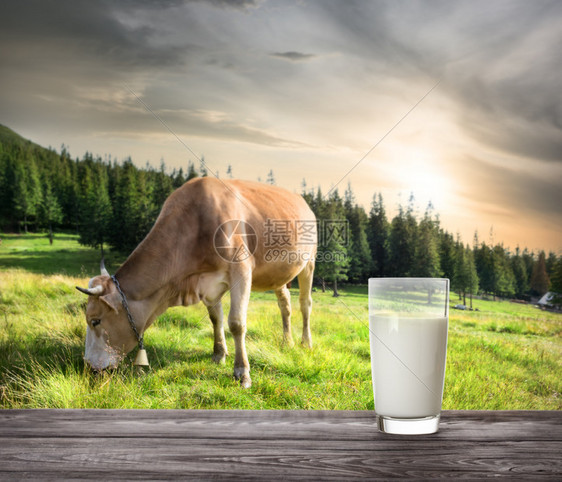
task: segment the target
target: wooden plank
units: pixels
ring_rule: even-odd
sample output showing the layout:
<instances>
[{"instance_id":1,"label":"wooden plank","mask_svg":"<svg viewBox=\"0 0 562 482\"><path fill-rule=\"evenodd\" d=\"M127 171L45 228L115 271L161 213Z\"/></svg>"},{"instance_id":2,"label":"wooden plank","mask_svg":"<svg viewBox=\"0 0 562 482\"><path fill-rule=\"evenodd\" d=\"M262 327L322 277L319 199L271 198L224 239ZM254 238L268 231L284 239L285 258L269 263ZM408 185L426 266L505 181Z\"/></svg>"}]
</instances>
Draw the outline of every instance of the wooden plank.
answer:
<instances>
[{"instance_id":1,"label":"wooden plank","mask_svg":"<svg viewBox=\"0 0 562 482\"><path fill-rule=\"evenodd\" d=\"M375 430L375 417L373 412L365 411L273 411L183 410L39 410L0 410L0 436L36 434L39 429L43 434L88 436L103 435L117 437L127 437L147 434L154 438L184 437L186 430L202 433L206 436L229 437L243 430L265 438L293 437L297 436L314 438L327 430L332 438L345 439L369 439L375 434L385 436ZM439 433L430 437L468 437L488 440L499 435L500 440L508 436L524 435L526 440L547 440L551 433L558 433L562 428L562 411L445 411L442 415ZM238 427L236 432L228 429L234 426ZM410 437L416 441L420 437Z\"/></svg>"},{"instance_id":2,"label":"wooden plank","mask_svg":"<svg viewBox=\"0 0 562 482\"><path fill-rule=\"evenodd\" d=\"M384 435L375 429L373 412L252 411L14 410L0 411L0 478L35 479L89 478L130 479L224 478L265 479L280 478L323 479L415 477L466 477L511 476L558 479L562 477L562 412L490 412L452 411L443 413L440 432L434 435L410 437Z\"/></svg>"}]
</instances>

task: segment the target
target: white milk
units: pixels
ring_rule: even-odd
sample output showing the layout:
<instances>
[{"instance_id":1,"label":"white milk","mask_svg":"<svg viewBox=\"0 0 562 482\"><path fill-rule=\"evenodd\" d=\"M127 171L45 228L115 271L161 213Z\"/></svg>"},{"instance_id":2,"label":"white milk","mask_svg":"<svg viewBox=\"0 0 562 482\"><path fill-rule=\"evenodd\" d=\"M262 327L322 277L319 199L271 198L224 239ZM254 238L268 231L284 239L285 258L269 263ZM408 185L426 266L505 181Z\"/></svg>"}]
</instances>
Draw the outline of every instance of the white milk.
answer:
<instances>
[{"instance_id":1,"label":"white milk","mask_svg":"<svg viewBox=\"0 0 562 482\"><path fill-rule=\"evenodd\" d=\"M392 317L370 316L370 339L372 372L375 398L375 410L378 415L399 418L419 418L440 414L445 371L448 318L407 318L398 316Z\"/></svg>"}]
</instances>

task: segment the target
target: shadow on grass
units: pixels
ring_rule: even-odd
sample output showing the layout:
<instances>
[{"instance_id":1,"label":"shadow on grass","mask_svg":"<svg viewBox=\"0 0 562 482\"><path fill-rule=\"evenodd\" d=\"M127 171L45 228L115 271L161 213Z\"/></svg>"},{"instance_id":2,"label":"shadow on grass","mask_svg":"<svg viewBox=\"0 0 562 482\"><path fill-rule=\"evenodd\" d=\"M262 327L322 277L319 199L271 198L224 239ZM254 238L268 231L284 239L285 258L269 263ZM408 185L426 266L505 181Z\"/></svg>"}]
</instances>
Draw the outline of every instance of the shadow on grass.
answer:
<instances>
[{"instance_id":1,"label":"shadow on grass","mask_svg":"<svg viewBox=\"0 0 562 482\"><path fill-rule=\"evenodd\" d=\"M7 240L16 240L20 239L33 240L48 240L48 234L44 233L26 233L28 234L1 233L0 237ZM74 241L78 238L76 235L61 233L55 233L54 238L55 244L57 240Z\"/></svg>"},{"instance_id":2,"label":"shadow on grass","mask_svg":"<svg viewBox=\"0 0 562 482\"><path fill-rule=\"evenodd\" d=\"M7 385L10 381L14 382L14 374L19 380L43 376L47 373L58 372L63 374L76 373L82 373L88 378L94 381L107 374L127 376L134 372L133 361L137 353L136 349L129 353L116 369L100 371L91 370L84 360L84 344L78 340L70 342L60 339L44 337L39 337L30 341L10 338L0 343L0 385ZM203 363L216 366L212 359L212 349L206 350L202 348L181 350L160 346L146 346L151 368L146 373L156 373L178 364L185 366L184 375L189 374L191 379L200 379L202 374L196 367Z\"/></svg>"},{"instance_id":3,"label":"shadow on grass","mask_svg":"<svg viewBox=\"0 0 562 482\"><path fill-rule=\"evenodd\" d=\"M8 338L7 340L0 342L0 382L5 383L11 374L30 374L43 372L49 370L59 370L64 373L71 371L84 371L83 346L77 342L68 343L62 340L39 337L31 342Z\"/></svg>"},{"instance_id":4,"label":"shadow on grass","mask_svg":"<svg viewBox=\"0 0 562 482\"><path fill-rule=\"evenodd\" d=\"M51 249L17 252L0 254L0 269L20 268L33 273L47 275L61 274L76 277L91 277L99 274L100 255L97 251L86 248L79 248L70 250L64 249ZM114 272L121 263L112 263L107 260L106 265L110 272ZM124 256L115 254L108 254L107 256L114 260L123 260Z\"/></svg>"}]
</instances>

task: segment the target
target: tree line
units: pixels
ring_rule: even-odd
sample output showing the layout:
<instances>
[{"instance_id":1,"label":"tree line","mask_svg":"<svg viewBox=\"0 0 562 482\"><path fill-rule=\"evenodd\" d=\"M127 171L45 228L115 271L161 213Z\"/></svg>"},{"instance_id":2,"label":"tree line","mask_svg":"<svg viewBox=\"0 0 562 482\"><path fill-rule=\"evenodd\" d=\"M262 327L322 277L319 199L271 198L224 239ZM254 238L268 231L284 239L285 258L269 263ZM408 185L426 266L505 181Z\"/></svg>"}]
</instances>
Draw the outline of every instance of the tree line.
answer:
<instances>
[{"instance_id":1,"label":"tree line","mask_svg":"<svg viewBox=\"0 0 562 482\"><path fill-rule=\"evenodd\" d=\"M413 195L391 220L387 215L382 195L375 192L369 212L356 203L350 184L342 197L336 189L323 196L321 189L308 189L304 180L301 193L319 220L320 238L317 261L316 276L322 287L329 282L336 295L338 282L365 283L369 277L396 276L445 277L451 279L451 288L463 297L463 304L472 294L484 293L494 296L525 299L544 294L548 289L562 293L562 256L517 249L513 252L501 244L481 242L476 235L471 247L441 227L438 215L430 203L423 214L417 213ZM60 152L43 148L18 136L6 127L0 126L0 228L5 231L47 230L51 242L54 228L78 233L80 243L103 250L108 246L125 253L132 251L150 230L165 200L171 192L193 177L209 175L203 161L198 168L190 161L185 169L167 171L164 162L157 170L148 164L142 169L136 167L130 158L120 162L86 153L81 159L72 159L67 149L62 145ZM265 182L275 184L274 173L270 171ZM232 166L228 167L227 176L232 178Z\"/></svg>"},{"instance_id":2,"label":"tree line","mask_svg":"<svg viewBox=\"0 0 562 482\"><path fill-rule=\"evenodd\" d=\"M118 251L129 252L144 238L154 222L162 205L171 192L193 177L207 174L204 168L197 170L193 163L189 163L186 170L180 169L167 174L164 162L158 170L148 165L143 169L137 168L130 158L121 163L87 153L80 159L72 159L64 145L58 154L54 149L46 149L22 138L5 127L0 126L0 228L6 231L22 231L48 229L52 241L52 227L78 233L81 244L102 249L109 244Z\"/></svg>"},{"instance_id":3,"label":"tree line","mask_svg":"<svg viewBox=\"0 0 562 482\"><path fill-rule=\"evenodd\" d=\"M442 277L450 279L452 291L457 292L465 305L468 296L471 304L473 295L479 293L495 297L514 298L528 300L533 296L541 296L550 289L562 294L562 257L551 252L547 255L542 251L535 253L518 247L513 252L501 243L481 242L476 232L471 246L464 243L458 235L451 234L440 225L439 217L430 202L422 215L417 212L414 196L411 194L406 206L399 205L397 214L391 219L387 216L382 194L374 193L368 214L356 201L349 184L342 198L336 190L323 197L321 190L307 190L303 180L303 195L319 220L338 219L347 221L349 236L342 235L338 239L319 244L319 250L333 250L346 254L336 258L336 262L323 262L320 255L316 272L318 276L333 283L336 294L338 280L353 283L364 283L371 277Z\"/></svg>"}]
</instances>

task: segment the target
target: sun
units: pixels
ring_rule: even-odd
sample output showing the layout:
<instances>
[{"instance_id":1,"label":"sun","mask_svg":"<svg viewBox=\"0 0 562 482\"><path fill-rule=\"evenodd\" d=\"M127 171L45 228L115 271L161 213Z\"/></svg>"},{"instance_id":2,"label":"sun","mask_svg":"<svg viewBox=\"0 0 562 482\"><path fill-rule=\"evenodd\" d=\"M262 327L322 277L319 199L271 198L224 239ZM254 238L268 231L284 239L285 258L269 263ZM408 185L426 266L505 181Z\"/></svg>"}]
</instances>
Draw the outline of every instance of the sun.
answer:
<instances>
[{"instance_id":1,"label":"sun","mask_svg":"<svg viewBox=\"0 0 562 482\"><path fill-rule=\"evenodd\" d=\"M402 147L396 155L394 166L394 185L402 192L413 193L417 202L425 206L430 200L436 208L446 208L451 199L455 179L449 176L441 155L434 151L426 148Z\"/></svg>"}]
</instances>

